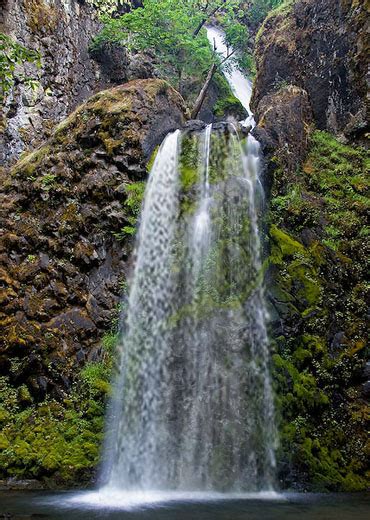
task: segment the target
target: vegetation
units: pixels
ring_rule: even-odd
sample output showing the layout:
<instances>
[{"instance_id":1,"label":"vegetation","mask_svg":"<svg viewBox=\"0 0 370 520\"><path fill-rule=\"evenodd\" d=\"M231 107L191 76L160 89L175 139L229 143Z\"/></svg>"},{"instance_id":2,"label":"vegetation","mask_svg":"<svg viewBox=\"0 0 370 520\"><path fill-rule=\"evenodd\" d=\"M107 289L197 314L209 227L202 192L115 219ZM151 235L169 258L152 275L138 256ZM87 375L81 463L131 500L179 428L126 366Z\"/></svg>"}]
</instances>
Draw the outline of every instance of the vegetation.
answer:
<instances>
[{"instance_id":1,"label":"vegetation","mask_svg":"<svg viewBox=\"0 0 370 520\"><path fill-rule=\"evenodd\" d=\"M143 181L134 182L134 183L126 185L126 191L127 197L124 203L124 206L127 210L127 218L129 225L123 227L118 233L114 233L115 237L120 240L123 240L127 238L127 236L133 236L136 231L137 222L139 217L145 190L146 183Z\"/></svg>"},{"instance_id":2,"label":"vegetation","mask_svg":"<svg viewBox=\"0 0 370 520\"><path fill-rule=\"evenodd\" d=\"M369 156L365 150L341 144L329 133L317 131L312 135L310 153L294 183L289 184L282 169L277 168L273 188L270 235L271 239L270 272L276 284L270 289L270 297L283 320L283 328L277 336L274 368L281 422L280 471L281 479L287 484L294 482L294 471L299 471L302 487L309 483L317 490L363 490L367 487L365 422L368 408L361 398L361 367L365 358L366 332L363 319L366 295L364 251L366 236L366 214L369 204L366 195L369 185L366 175Z\"/></svg>"},{"instance_id":3,"label":"vegetation","mask_svg":"<svg viewBox=\"0 0 370 520\"><path fill-rule=\"evenodd\" d=\"M42 480L46 485L79 485L91 482L91 476L98 464L103 435L105 404L110 391L110 381L113 353L118 340L118 333L114 331L104 336L102 342L102 352L100 361L88 363L75 377L70 392L64 394L63 400L56 399L51 395L41 403L34 402L26 386L22 386L17 389L12 386L9 377L1 377L0 382L0 477L35 478Z\"/></svg>"},{"instance_id":4,"label":"vegetation","mask_svg":"<svg viewBox=\"0 0 370 520\"><path fill-rule=\"evenodd\" d=\"M158 74L169 81L182 93L195 81L203 81L207 72L213 66L212 76L221 60L216 53L210 47L203 26L216 11L222 13L223 22L225 26L227 40L241 56L247 51L248 36L246 27L238 22L236 10L238 3L233 0L216 0L212 1L190 0L186 2L177 2L173 0L145 0L142 6L116 18L104 17L105 25L99 35L94 39L93 48L98 48L106 44L122 45L134 52L144 52L151 51L155 57Z\"/></svg>"},{"instance_id":5,"label":"vegetation","mask_svg":"<svg viewBox=\"0 0 370 520\"><path fill-rule=\"evenodd\" d=\"M0 33L0 104L4 103L6 96L8 95L16 81L20 81L31 88L36 88L38 84L34 77L26 73L24 68L26 63L35 64L39 69L41 66L41 59L40 55L37 51L29 49L20 44L7 35Z\"/></svg>"},{"instance_id":6,"label":"vegetation","mask_svg":"<svg viewBox=\"0 0 370 520\"><path fill-rule=\"evenodd\" d=\"M285 0L252 0L250 7L247 11L246 15L246 19L251 25L256 27L260 25L271 10L273 10L281 5Z\"/></svg>"},{"instance_id":7,"label":"vegetation","mask_svg":"<svg viewBox=\"0 0 370 520\"><path fill-rule=\"evenodd\" d=\"M87 2L93 6L98 10L99 14L104 15L108 14L110 15L116 12L121 8L129 9L133 4L132 0L87 0Z\"/></svg>"}]
</instances>

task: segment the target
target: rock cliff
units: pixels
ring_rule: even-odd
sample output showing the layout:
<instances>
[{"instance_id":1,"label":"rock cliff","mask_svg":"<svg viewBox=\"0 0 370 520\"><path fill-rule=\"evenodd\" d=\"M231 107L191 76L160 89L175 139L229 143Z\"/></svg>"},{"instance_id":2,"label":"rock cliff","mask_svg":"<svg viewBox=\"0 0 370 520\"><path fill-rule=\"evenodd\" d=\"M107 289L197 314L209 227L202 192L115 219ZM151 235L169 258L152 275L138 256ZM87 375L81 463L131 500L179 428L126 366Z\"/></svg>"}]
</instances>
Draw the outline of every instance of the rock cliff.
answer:
<instances>
[{"instance_id":1,"label":"rock cliff","mask_svg":"<svg viewBox=\"0 0 370 520\"><path fill-rule=\"evenodd\" d=\"M38 80L38 86L34 92L17 81L3 110L0 132L3 138L0 147L0 164L15 163L22 151L34 148L50 136L55 125L63 119L91 95L100 90L135 79L145 79L156 76L152 63L153 56L146 54L132 54L122 47L107 45L97 51L92 48L92 42L102 26L95 8L84 0L1 0L0 30L28 48L36 50L41 54L41 68L37 70L34 65L26 64L26 72Z\"/></svg>"},{"instance_id":2,"label":"rock cliff","mask_svg":"<svg viewBox=\"0 0 370 520\"><path fill-rule=\"evenodd\" d=\"M362 140L366 132L367 122L366 106L367 86L367 59L369 44L366 34L367 18L365 0L287 0L281 7L271 13L265 21L256 39L256 60L257 72L252 102L258 117L261 110L259 106L264 97L288 85L293 85L303 89L307 92L313 113L316 126L352 140Z\"/></svg>"},{"instance_id":3,"label":"rock cliff","mask_svg":"<svg viewBox=\"0 0 370 520\"><path fill-rule=\"evenodd\" d=\"M3 114L4 138L0 148L0 158L2 162L14 161L27 146L36 146L46 137L50 135L52 127L95 91L107 84L100 71L99 65L90 58L88 49L91 38L98 30L100 26L94 9L83 1L75 0L62 1L34 0L1 0L0 30L11 36L24 45L40 52L42 59L41 69L37 70L32 66L28 66L27 70L39 79L39 86L35 92L24 88L21 84L17 84L9 98Z\"/></svg>"},{"instance_id":4,"label":"rock cliff","mask_svg":"<svg viewBox=\"0 0 370 520\"><path fill-rule=\"evenodd\" d=\"M131 182L145 180L147 159L168 132L182 125L185 120L185 107L182 99L166 82L159 80L139 80L95 95L58 126L47 143L19 161L2 179L1 250L1 311L0 374L10 374L11 382L18 386L25 383L31 395L38 401L47 395L60 396L61 391L68 388L73 377L73 367L95 355L94 349L102 335L111 325L124 283L130 245L130 233L121 229L133 225L133 207L126 204ZM17 370L12 371L16 358Z\"/></svg>"},{"instance_id":5,"label":"rock cliff","mask_svg":"<svg viewBox=\"0 0 370 520\"><path fill-rule=\"evenodd\" d=\"M265 175L270 195L270 209L268 218L270 254L267 276L268 297L271 308L271 335L275 343L273 361L280 424L279 475L282 485L303 489L356 491L367 488L366 467L366 434L365 419L368 409L365 379L366 341L366 297L365 274L367 196L369 185L366 173L369 154L361 145L366 141L366 80L365 3L361 1L323 0L298 0L286 2L268 16L257 36L256 45L257 74L253 94L253 103L258 123L255 133L264 148L266 167Z\"/></svg>"}]
</instances>

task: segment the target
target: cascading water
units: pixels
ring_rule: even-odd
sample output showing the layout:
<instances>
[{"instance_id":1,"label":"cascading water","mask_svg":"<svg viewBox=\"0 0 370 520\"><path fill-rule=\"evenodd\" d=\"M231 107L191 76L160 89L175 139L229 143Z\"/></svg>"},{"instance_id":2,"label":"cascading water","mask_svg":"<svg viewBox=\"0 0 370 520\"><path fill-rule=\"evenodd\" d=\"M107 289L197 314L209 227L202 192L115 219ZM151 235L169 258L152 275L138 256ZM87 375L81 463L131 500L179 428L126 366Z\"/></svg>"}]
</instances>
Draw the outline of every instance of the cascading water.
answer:
<instances>
[{"instance_id":1,"label":"cascading water","mask_svg":"<svg viewBox=\"0 0 370 520\"><path fill-rule=\"evenodd\" d=\"M252 83L239 69L235 64L231 63L229 66L224 68L223 72L234 94L239 100L247 112L248 116L244 123L246 125L250 125L255 126L253 114L250 108L250 102L252 91ZM208 39L211 45L222 58L226 58L230 50L225 42L223 31L215 27L206 27Z\"/></svg>"},{"instance_id":2,"label":"cascading water","mask_svg":"<svg viewBox=\"0 0 370 520\"><path fill-rule=\"evenodd\" d=\"M269 358L258 225L258 216L263 195L258 177L259 161L259 144L251 137L240 140L232 124L227 131L213 131L210 124L202 133L182 133L178 131L167 136L158 153L146 189L136 247L136 258L121 346L121 358L108 425L104 474L105 490L192 490L253 491L273 488L275 462L273 449L275 436L273 401L268 366Z\"/></svg>"}]
</instances>

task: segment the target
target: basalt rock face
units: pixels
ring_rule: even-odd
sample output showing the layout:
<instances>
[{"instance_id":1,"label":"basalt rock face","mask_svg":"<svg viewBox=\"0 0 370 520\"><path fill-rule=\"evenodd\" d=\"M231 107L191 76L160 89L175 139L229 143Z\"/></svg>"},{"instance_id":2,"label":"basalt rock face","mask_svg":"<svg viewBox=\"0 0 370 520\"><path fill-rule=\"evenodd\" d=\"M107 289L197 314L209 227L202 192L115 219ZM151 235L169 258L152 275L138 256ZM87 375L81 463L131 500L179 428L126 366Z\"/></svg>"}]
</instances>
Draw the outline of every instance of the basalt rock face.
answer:
<instances>
[{"instance_id":1,"label":"basalt rock face","mask_svg":"<svg viewBox=\"0 0 370 520\"><path fill-rule=\"evenodd\" d=\"M256 39L256 53L257 73L252 102L255 111L260 118L260 104L265 96L275 92L287 84L294 85L306 90L310 101L316 125L319 129L325 129L336 134L344 134L349 140L360 140L364 137L366 130L367 61L368 45L366 38L366 18L365 0L299 0L295 2L287 2L284 7L275 11L267 18Z\"/></svg>"},{"instance_id":2,"label":"basalt rock face","mask_svg":"<svg viewBox=\"0 0 370 520\"><path fill-rule=\"evenodd\" d=\"M296 170L305 156L307 151L310 131L313 119L312 110L309 101L308 95L306 91L296 86L288 86L263 97L258 107L259 113L259 122L254 134L261 144L263 151L266 156L270 156L274 154L276 159L283 162L287 170L292 173Z\"/></svg>"},{"instance_id":3,"label":"basalt rock face","mask_svg":"<svg viewBox=\"0 0 370 520\"><path fill-rule=\"evenodd\" d=\"M27 47L39 51L41 58L41 67L38 71L34 65L27 64L25 68L28 75L38 80L39 84L35 91L25 88L22 82L18 82L8 98L2 114L3 120L1 126L0 163L10 164L15 162L23 150L34 148L50 136L55 124L59 122L90 96L100 90L135 79L143 79L156 76L152 65L153 57L146 55L129 53L123 48L117 48L107 45L95 52L91 52L91 44L101 27L96 10L89 4L83 0L1 0L0 30Z\"/></svg>"},{"instance_id":4,"label":"basalt rock face","mask_svg":"<svg viewBox=\"0 0 370 520\"><path fill-rule=\"evenodd\" d=\"M366 359L366 277L365 270L367 194L369 187L366 165L370 155L362 145L365 132L364 1L348 2L336 0L298 0L286 4L268 17L257 38L257 76L252 99L258 124L254 131L264 150L266 165L265 173L270 197L268 219L269 233L269 267L266 273L273 357L273 375L277 392L277 413L280 430L280 446L277 453L279 478L282 487L320 491L361 491L368 487L366 435L366 417L368 413Z\"/></svg>"},{"instance_id":5,"label":"basalt rock face","mask_svg":"<svg viewBox=\"0 0 370 520\"><path fill-rule=\"evenodd\" d=\"M97 354L97 346L104 331L110 328L128 268L128 258L132 241L121 229L132 222L131 209L125 205L129 184L146 178L146 160L168 132L183 125L185 121L185 108L182 98L166 82L159 80L138 80L95 95L58 126L47 143L22 159L8 172L3 173L0 256L1 304L0 376L10 374L12 386L26 385L33 399L42 400L47 394L57 398L70 386L75 368Z\"/></svg>"},{"instance_id":6,"label":"basalt rock face","mask_svg":"<svg viewBox=\"0 0 370 520\"><path fill-rule=\"evenodd\" d=\"M0 30L24 45L41 53L42 65L39 71L32 65L26 65L27 74L39 79L39 86L34 92L18 83L8 99L3 114L4 135L0 156L2 162L14 162L26 147L38 145L44 138L49 136L54 124L62 119L96 90L101 90L107 84L101 74L99 65L90 58L88 49L91 38L99 29L100 25L94 9L83 1L75 0L56 0L52 2L45 0L3 0L0 21Z\"/></svg>"}]
</instances>

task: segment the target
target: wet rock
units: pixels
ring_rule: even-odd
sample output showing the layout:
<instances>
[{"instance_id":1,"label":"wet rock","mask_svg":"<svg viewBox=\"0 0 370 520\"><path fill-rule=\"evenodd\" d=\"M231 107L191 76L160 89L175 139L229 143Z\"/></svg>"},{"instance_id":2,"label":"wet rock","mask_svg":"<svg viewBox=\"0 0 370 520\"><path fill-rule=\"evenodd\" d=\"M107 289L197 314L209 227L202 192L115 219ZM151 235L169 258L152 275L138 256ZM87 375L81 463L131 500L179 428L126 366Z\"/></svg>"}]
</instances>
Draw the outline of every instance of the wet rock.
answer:
<instances>
[{"instance_id":1,"label":"wet rock","mask_svg":"<svg viewBox=\"0 0 370 520\"><path fill-rule=\"evenodd\" d=\"M259 141L265 154L269 156L273 154L288 168L290 172L294 172L304 158L307 151L310 126L313 119L312 112L307 92L299 87L293 86L289 86L283 88L276 92L264 96L257 105L258 121L258 125L253 133Z\"/></svg>"},{"instance_id":2,"label":"wet rock","mask_svg":"<svg viewBox=\"0 0 370 520\"><path fill-rule=\"evenodd\" d=\"M369 398L370 398L370 380L366 382L362 385L362 393L364 397Z\"/></svg>"},{"instance_id":3,"label":"wet rock","mask_svg":"<svg viewBox=\"0 0 370 520\"><path fill-rule=\"evenodd\" d=\"M51 329L61 329L65 331L74 332L79 332L80 334L84 334L94 329L94 324L90 318L79 309L72 309L62 314L58 315L49 322L48 327Z\"/></svg>"},{"instance_id":4,"label":"wet rock","mask_svg":"<svg viewBox=\"0 0 370 520\"><path fill-rule=\"evenodd\" d=\"M184 128L184 130L191 132L195 131L199 131L203 130L206 126L206 124L204 121L200 120L190 120L186 122L183 128Z\"/></svg>"},{"instance_id":5,"label":"wet rock","mask_svg":"<svg viewBox=\"0 0 370 520\"><path fill-rule=\"evenodd\" d=\"M367 83L367 57L368 45L365 40L367 13L364 1L356 2L332 0L300 0L290 3L267 18L257 38L256 45L256 58L257 72L252 101L252 105L259 119L263 116L259 106L263 98L276 92L289 85L294 85L306 91L308 95L313 113L313 119L319 129L325 129L338 134L344 132L349 138L360 140L365 136L367 124L366 109Z\"/></svg>"},{"instance_id":6,"label":"wet rock","mask_svg":"<svg viewBox=\"0 0 370 520\"><path fill-rule=\"evenodd\" d=\"M14 490L39 490L44 488L43 484L39 481L35 479L25 479L19 480L15 478L10 478L5 480L0 481L0 485L3 489ZM9 515L9 518L12 518L12 515Z\"/></svg>"}]
</instances>

